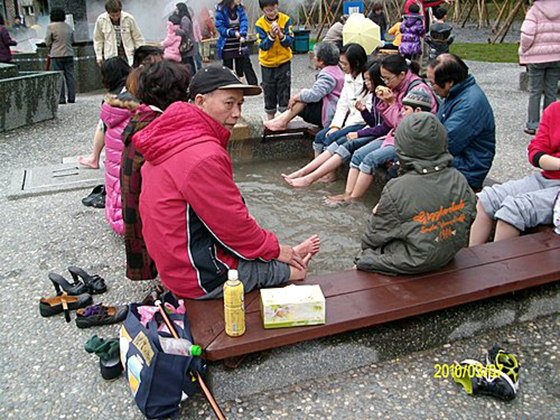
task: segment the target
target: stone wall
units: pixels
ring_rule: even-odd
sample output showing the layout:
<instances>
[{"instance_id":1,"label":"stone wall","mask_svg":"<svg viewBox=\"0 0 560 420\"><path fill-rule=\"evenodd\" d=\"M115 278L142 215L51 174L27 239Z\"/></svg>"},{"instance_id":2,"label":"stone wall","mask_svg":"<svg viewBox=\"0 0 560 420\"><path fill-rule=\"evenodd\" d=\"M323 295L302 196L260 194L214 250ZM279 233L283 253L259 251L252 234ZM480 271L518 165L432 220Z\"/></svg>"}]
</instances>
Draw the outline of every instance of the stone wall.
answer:
<instances>
[{"instance_id":1,"label":"stone wall","mask_svg":"<svg viewBox=\"0 0 560 420\"><path fill-rule=\"evenodd\" d=\"M0 64L0 94L3 104L0 108L0 132L6 131L43 121L55 118L57 114L58 104L62 82L62 74L58 72L17 72L17 67L14 65Z\"/></svg>"},{"instance_id":2,"label":"stone wall","mask_svg":"<svg viewBox=\"0 0 560 420\"><path fill-rule=\"evenodd\" d=\"M73 43L74 49L74 75L76 83L76 92L83 93L103 89L101 78L101 72L96 62L92 41L82 41ZM20 71L45 71L46 67L47 47L43 44L38 44L37 52L34 54L17 54L13 55L13 62L18 65Z\"/></svg>"}]
</instances>

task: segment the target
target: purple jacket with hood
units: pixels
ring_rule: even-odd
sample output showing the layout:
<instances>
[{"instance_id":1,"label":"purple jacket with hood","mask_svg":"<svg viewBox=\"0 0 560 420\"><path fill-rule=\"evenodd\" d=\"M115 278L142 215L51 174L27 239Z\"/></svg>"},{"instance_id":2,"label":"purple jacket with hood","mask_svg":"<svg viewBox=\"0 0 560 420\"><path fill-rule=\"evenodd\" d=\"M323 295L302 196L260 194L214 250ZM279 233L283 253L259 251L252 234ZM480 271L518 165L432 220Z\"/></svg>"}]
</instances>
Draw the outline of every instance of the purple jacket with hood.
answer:
<instances>
[{"instance_id":1,"label":"purple jacket with hood","mask_svg":"<svg viewBox=\"0 0 560 420\"><path fill-rule=\"evenodd\" d=\"M411 14L409 15L405 15L404 19L400 27L400 31L402 35L401 42L399 49L399 54L407 54L414 55L422 53L421 37L424 35L424 25L422 16L418 14Z\"/></svg>"}]
</instances>

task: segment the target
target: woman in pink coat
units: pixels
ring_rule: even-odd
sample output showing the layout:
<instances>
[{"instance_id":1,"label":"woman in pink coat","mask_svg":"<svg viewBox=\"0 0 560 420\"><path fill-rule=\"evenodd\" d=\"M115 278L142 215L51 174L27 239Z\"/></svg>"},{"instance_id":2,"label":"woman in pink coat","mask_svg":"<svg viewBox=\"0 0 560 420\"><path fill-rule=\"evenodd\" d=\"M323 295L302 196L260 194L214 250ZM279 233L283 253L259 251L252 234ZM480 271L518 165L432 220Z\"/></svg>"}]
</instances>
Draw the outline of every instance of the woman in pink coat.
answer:
<instances>
[{"instance_id":1,"label":"woman in pink coat","mask_svg":"<svg viewBox=\"0 0 560 420\"><path fill-rule=\"evenodd\" d=\"M540 119L540 108L542 92L545 91L545 97L543 110L556 100L556 94L560 77L560 2L556 0L537 0L529 10L521 28L521 34L519 54L521 65L526 65L528 70L530 95L528 109L528 122L524 130L527 134L534 135L539 125Z\"/></svg>"},{"instance_id":2,"label":"woman in pink coat","mask_svg":"<svg viewBox=\"0 0 560 420\"><path fill-rule=\"evenodd\" d=\"M175 32L180 29L179 22L175 23L173 20L178 18L173 14L169 19L167 23L168 32L166 37L162 43L162 46L164 50L164 59L181 62L182 58L180 52L181 36Z\"/></svg>"},{"instance_id":3,"label":"woman in pink coat","mask_svg":"<svg viewBox=\"0 0 560 420\"><path fill-rule=\"evenodd\" d=\"M124 225L122 213L122 206L120 180L120 169L123 146L122 133L128 124L139 104L127 91L118 95L107 96L101 110L101 119L106 127L105 136L105 148L106 152L105 165L105 187L106 193L105 212L106 218L114 231L120 235L124 235Z\"/></svg>"}]
</instances>

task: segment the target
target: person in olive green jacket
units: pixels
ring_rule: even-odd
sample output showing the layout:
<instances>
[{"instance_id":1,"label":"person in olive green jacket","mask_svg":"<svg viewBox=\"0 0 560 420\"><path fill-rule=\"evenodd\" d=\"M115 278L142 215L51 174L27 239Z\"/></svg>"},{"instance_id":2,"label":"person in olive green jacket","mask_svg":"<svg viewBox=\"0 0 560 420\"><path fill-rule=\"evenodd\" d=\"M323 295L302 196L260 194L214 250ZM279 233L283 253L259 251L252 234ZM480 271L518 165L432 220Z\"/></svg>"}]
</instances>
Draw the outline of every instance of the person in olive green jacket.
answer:
<instances>
[{"instance_id":1,"label":"person in olive green jacket","mask_svg":"<svg viewBox=\"0 0 560 420\"><path fill-rule=\"evenodd\" d=\"M390 181L384 188L379 202L369 219L367 231L362 237L362 252L356 259L357 269L390 274L415 274L437 269L446 265L461 248L468 246L470 227L476 215L476 199L464 176L451 166L453 158L448 151L447 132L435 115L425 112L418 112L404 118L396 130L395 147L401 167L399 177Z\"/></svg>"}]
</instances>

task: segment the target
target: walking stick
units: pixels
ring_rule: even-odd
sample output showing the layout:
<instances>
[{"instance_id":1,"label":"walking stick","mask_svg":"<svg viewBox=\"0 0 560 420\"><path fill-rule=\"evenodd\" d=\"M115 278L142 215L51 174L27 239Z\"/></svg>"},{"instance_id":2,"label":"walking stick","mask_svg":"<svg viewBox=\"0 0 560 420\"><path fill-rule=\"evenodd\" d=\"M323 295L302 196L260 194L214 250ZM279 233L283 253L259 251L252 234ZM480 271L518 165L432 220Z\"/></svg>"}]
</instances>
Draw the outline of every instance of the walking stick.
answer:
<instances>
[{"instance_id":1,"label":"walking stick","mask_svg":"<svg viewBox=\"0 0 560 420\"><path fill-rule=\"evenodd\" d=\"M218 420L226 420L225 417L209 389L206 385L201 375L197 371L197 379L200 386L202 390L204 395L209 403L215 414ZM154 304L158 309L164 321L172 335L176 339L180 339L174 326L169 319L161 303L158 299ZM185 356L189 356L189 354L183 349Z\"/></svg>"}]
</instances>

